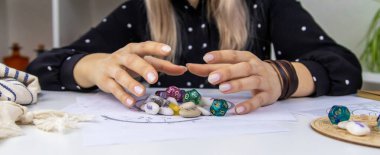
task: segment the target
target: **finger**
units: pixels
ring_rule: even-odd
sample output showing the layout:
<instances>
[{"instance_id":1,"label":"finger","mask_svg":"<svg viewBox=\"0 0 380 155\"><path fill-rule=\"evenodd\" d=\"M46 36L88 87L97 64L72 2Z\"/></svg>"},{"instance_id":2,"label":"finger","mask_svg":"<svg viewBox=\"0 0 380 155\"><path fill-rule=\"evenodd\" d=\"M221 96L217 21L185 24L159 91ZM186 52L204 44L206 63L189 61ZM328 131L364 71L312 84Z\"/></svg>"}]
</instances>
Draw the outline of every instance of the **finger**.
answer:
<instances>
[{"instance_id":1,"label":"finger","mask_svg":"<svg viewBox=\"0 0 380 155\"><path fill-rule=\"evenodd\" d=\"M259 93L255 95L254 94L253 98L243 102L237 105L236 105L235 109L235 113L240 115L242 114L246 114L251 112L261 107L265 102L265 97L266 97L265 93Z\"/></svg>"},{"instance_id":2,"label":"finger","mask_svg":"<svg viewBox=\"0 0 380 155\"><path fill-rule=\"evenodd\" d=\"M141 57L135 54L126 54L126 55L122 57L118 57L121 64L127 68L135 72L144 78L148 83L152 84L156 83L158 78L158 74L155 68Z\"/></svg>"},{"instance_id":3,"label":"finger","mask_svg":"<svg viewBox=\"0 0 380 155\"><path fill-rule=\"evenodd\" d=\"M208 81L212 84L217 84L234 79L247 77L253 75L258 75L263 70L263 66L261 65L257 65L253 63L247 62L242 62L237 64L231 65L227 67L222 68L215 71L211 72L208 78Z\"/></svg>"},{"instance_id":4,"label":"finger","mask_svg":"<svg viewBox=\"0 0 380 155\"><path fill-rule=\"evenodd\" d=\"M150 56L145 56L144 59L149 63L157 70L160 72L167 73L165 74L176 76L176 75L180 75L184 74L187 70L188 69L184 66L182 66L176 65L168 61L157 58Z\"/></svg>"},{"instance_id":5,"label":"finger","mask_svg":"<svg viewBox=\"0 0 380 155\"><path fill-rule=\"evenodd\" d=\"M221 68L223 68L228 66L231 64L198 64L188 63L186 65L190 73L191 72L193 74L198 75L196 76L206 77L212 72Z\"/></svg>"},{"instance_id":6,"label":"finger","mask_svg":"<svg viewBox=\"0 0 380 155\"><path fill-rule=\"evenodd\" d=\"M244 51L228 50L221 50L217 51L213 51L206 54L203 58L205 62L210 64L221 63L230 63L232 64L241 62L245 61L249 61L251 59L256 57L255 55L248 51Z\"/></svg>"},{"instance_id":7,"label":"finger","mask_svg":"<svg viewBox=\"0 0 380 155\"><path fill-rule=\"evenodd\" d=\"M131 76L127 73L127 71L119 67L113 67L117 69L115 69L111 71L111 77L113 77L118 84L119 84L132 93L136 96L140 97L144 95L146 90L144 86L137 81Z\"/></svg>"},{"instance_id":8,"label":"finger","mask_svg":"<svg viewBox=\"0 0 380 155\"><path fill-rule=\"evenodd\" d=\"M105 82L105 86L101 86L106 88L101 89L104 90L106 90L106 92L112 93L120 102L129 108L133 107L135 103L135 99L132 97L127 93L125 91L117 82L112 79L107 79Z\"/></svg>"},{"instance_id":9,"label":"finger","mask_svg":"<svg viewBox=\"0 0 380 155\"><path fill-rule=\"evenodd\" d=\"M132 54L136 54L140 56L151 55L162 57L168 56L171 52L171 47L165 44L157 42L149 41L145 41L147 42L137 43L131 43L124 47L125 48L120 49L121 51L126 52Z\"/></svg>"},{"instance_id":10,"label":"finger","mask_svg":"<svg viewBox=\"0 0 380 155\"><path fill-rule=\"evenodd\" d=\"M219 85L219 90L224 93L233 93L237 92L251 90L260 89L262 90L266 88L266 84L261 81L263 81L263 77L261 76L257 76L253 75L248 77L238 79L225 82Z\"/></svg>"}]
</instances>

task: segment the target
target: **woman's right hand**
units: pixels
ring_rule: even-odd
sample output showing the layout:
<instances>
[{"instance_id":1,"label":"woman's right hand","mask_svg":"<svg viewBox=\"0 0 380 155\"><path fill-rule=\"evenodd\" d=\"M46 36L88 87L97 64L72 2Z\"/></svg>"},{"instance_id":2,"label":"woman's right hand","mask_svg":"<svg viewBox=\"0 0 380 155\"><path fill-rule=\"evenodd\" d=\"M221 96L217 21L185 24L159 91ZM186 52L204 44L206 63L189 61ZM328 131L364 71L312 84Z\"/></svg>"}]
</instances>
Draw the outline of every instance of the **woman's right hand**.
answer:
<instances>
[{"instance_id":1,"label":"woman's right hand","mask_svg":"<svg viewBox=\"0 0 380 155\"><path fill-rule=\"evenodd\" d=\"M111 93L123 104L130 108L135 104L135 100L132 94L136 96L143 96L145 93L145 87L134 78L142 76L150 85L156 83L158 79L158 72L162 72L171 75L181 75L188 70L183 66L179 66L165 60L158 59L170 55L171 51L170 46L158 42L146 41L148 42L136 43L131 43L111 54L99 53L87 55L78 62L74 68L74 77L77 83L82 87L91 87L95 85L99 87L103 92Z\"/></svg>"}]
</instances>

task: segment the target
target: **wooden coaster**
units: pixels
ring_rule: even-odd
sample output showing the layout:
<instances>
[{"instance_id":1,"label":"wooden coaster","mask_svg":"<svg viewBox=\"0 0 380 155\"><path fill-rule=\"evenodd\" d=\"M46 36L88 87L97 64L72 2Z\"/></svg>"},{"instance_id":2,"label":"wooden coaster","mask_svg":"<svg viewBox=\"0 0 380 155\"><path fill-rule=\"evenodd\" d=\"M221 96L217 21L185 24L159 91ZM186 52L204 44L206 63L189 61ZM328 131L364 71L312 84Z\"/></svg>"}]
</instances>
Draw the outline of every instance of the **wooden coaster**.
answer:
<instances>
[{"instance_id":1,"label":"wooden coaster","mask_svg":"<svg viewBox=\"0 0 380 155\"><path fill-rule=\"evenodd\" d=\"M311 121L311 126L314 130L323 135L339 140L357 144L362 145L380 148L380 132L376 125L377 124L375 116L367 116L361 115L363 116L351 116L350 120L353 121L360 121L366 123L367 123L371 130L371 134L364 136L358 136L352 135L347 131L343 129L341 129L336 126L332 125L328 117L322 117L317 119L312 122Z\"/></svg>"}]
</instances>

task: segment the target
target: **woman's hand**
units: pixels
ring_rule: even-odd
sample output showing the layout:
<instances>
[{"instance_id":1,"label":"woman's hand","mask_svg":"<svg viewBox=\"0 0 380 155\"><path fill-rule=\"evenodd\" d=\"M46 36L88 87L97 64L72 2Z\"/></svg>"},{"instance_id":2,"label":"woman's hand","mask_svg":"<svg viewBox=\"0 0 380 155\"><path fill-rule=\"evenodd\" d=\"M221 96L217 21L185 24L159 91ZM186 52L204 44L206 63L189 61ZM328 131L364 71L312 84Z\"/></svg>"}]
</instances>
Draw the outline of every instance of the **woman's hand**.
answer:
<instances>
[{"instance_id":1,"label":"woman's hand","mask_svg":"<svg viewBox=\"0 0 380 155\"><path fill-rule=\"evenodd\" d=\"M161 58L169 55L172 49L167 45L160 43L148 41L149 42L137 43L131 43L111 54L100 54L102 53L88 55L81 59L76 65L74 69L74 76L77 83L82 87L90 87L95 85L105 92L113 94L118 100L129 108L134 105L135 101L131 94L138 96L143 96L145 93L145 87L134 78L142 76L148 83L153 84L157 82L158 76L158 72L163 72L170 75L180 75L187 71L186 67L173 64L169 62L152 56L160 57ZM129 93L126 92L127 89Z\"/></svg>"},{"instance_id":2,"label":"woman's hand","mask_svg":"<svg viewBox=\"0 0 380 155\"><path fill-rule=\"evenodd\" d=\"M246 114L262 106L265 106L273 103L277 101L281 94L281 85L280 80L274 68L269 64L261 60L250 52L226 50L221 51L215 51L207 53L204 57L204 59L208 64L186 64L190 72L199 76L208 77L209 82L214 85L219 85L219 90L223 93L233 93L243 91L251 91L253 95L252 98L235 106L235 112L238 114Z\"/></svg>"}]
</instances>

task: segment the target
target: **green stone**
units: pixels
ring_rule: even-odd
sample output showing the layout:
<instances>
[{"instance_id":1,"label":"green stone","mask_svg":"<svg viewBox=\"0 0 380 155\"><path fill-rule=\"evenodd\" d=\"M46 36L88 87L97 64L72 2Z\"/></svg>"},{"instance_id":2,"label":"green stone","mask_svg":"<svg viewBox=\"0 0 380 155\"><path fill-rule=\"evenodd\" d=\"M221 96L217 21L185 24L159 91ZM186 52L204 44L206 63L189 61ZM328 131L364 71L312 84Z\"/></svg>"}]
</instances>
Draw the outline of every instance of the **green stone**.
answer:
<instances>
[{"instance_id":1,"label":"green stone","mask_svg":"<svg viewBox=\"0 0 380 155\"><path fill-rule=\"evenodd\" d=\"M228 104L226 100L220 99L215 99L212 104L210 108L210 112L215 116L223 116L227 113L228 109Z\"/></svg>"},{"instance_id":2,"label":"green stone","mask_svg":"<svg viewBox=\"0 0 380 155\"><path fill-rule=\"evenodd\" d=\"M334 105L330 110L328 114L329 119L331 123L335 125L339 123L340 122L344 121L348 121L350 118L350 112L347 107L338 105Z\"/></svg>"},{"instance_id":3,"label":"green stone","mask_svg":"<svg viewBox=\"0 0 380 155\"><path fill-rule=\"evenodd\" d=\"M201 98L202 98L200 93L194 89L193 89L189 91L186 91L185 95L183 99L184 104L186 102L192 102L196 104L197 105L201 103Z\"/></svg>"}]
</instances>

